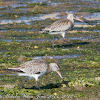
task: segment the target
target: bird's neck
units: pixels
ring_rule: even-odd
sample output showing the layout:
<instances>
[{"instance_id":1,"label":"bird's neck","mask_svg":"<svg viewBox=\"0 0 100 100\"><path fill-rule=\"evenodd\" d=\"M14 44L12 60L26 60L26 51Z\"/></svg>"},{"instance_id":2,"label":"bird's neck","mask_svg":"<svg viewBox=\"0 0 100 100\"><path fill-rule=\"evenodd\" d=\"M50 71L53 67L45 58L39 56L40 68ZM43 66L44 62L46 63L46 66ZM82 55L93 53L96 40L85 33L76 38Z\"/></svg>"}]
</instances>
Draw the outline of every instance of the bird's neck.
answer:
<instances>
[{"instance_id":1,"label":"bird's neck","mask_svg":"<svg viewBox=\"0 0 100 100\"><path fill-rule=\"evenodd\" d=\"M70 19L72 23L74 23L74 19Z\"/></svg>"},{"instance_id":2,"label":"bird's neck","mask_svg":"<svg viewBox=\"0 0 100 100\"><path fill-rule=\"evenodd\" d=\"M67 17L67 19L71 21L73 23L74 23L74 19L72 18Z\"/></svg>"},{"instance_id":3,"label":"bird's neck","mask_svg":"<svg viewBox=\"0 0 100 100\"><path fill-rule=\"evenodd\" d=\"M52 72L52 68L51 70L50 66L48 66L47 70L47 74L48 73Z\"/></svg>"}]
</instances>

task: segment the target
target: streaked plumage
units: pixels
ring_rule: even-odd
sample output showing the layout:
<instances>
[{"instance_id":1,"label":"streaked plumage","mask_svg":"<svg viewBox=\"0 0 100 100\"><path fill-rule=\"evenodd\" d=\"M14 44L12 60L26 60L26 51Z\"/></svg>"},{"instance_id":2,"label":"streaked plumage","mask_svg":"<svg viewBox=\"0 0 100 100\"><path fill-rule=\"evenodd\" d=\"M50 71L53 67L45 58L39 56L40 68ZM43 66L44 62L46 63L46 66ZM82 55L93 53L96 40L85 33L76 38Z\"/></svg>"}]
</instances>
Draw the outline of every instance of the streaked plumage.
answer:
<instances>
[{"instance_id":1,"label":"streaked plumage","mask_svg":"<svg viewBox=\"0 0 100 100\"><path fill-rule=\"evenodd\" d=\"M17 67L12 68L8 68L8 70L12 70L19 73L17 74L20 76L27 76L35 78L36 82L36 85L39 89L39 86L37 82L38 82L38 77L43 76L41 75L47 74L53 71L56 71L63 81L64 82L63 78L59 70L60 70L59 66L57 65L59 64L53 63L48 64L46 61L42 60L31 60L33 61L29 61L23 64L22 64Z\"/></svg>"},{"instance_id":2,"label":"streaked plumage","mask_svg":"<svg viewBox=\"0 0 100 100\"><path fill-rule=\"evenodd\" d=\"M75 17L74 14L68 14L67 19L60 20L53 23L49 26L48 26L42 30L44 31L42 32L48 32L46 33L53 34L54 35L59 34L64 38L65 38L65 34L66 34L68 30L72 29L74 25L74 19L84 22L82 20ZM53 44L54 42L54 37L53 39ZM54 48L54 43L53 46Z\"/></svg>"},{"instance_id":3,"label":"streaked plumage","mask_svg":"<svg viewBox=\"0 0 100 100\"><path fill-rule=\"evenodd\" d=\"M74 23L67 19L63 19L65 20L60 20L55 22L49 26L48 26L44 29L42 30L48 32L50 33L48 34L58 34L60 33L58 32L63 32L67 31L72 28L73 28L74 24ZM60 36L61 34L63 38L66 36L62 35L61 33ZM55 33L56 32L58 33Z\"/></svg>"}]
</instances>

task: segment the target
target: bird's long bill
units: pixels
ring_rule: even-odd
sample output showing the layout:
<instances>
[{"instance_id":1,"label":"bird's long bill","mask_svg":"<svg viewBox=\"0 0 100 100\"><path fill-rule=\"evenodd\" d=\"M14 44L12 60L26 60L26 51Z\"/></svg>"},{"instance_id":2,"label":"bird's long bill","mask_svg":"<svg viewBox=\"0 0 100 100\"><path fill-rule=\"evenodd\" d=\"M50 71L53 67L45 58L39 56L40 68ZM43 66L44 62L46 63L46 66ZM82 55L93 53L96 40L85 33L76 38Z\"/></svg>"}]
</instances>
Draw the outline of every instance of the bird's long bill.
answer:
<instances>
[{"instance_id":1,"label":"bird's long bill","mask_svg":"<svg viewBox=\"0 0 100 100\"><path fill-rule=\"evenodd\" d=\"M83 20L77 17L74 19L82 22L85 22Z\"/></svg>"},{"instance_id":2,"label":"bird's long bill","mask_svg":"<svg viewBox=\"0 0 100 100\"><path fill-rule=\"evenodd\" d=\"M58 75L59 75L62 80L63 83L67 86L60 72L61 71L56 71Z\"/></svg>"},{"instance_id":3,"label":"bird's long bill","mask_svg":"<svg viewBox=\"0 0 100 100\"><path fill-rule=\"evenodd\" d=\"M60 72L61 71L56 71L58 75L59 75L62 80L63 80L63 78Z\"/></svg>"}]
</instances>

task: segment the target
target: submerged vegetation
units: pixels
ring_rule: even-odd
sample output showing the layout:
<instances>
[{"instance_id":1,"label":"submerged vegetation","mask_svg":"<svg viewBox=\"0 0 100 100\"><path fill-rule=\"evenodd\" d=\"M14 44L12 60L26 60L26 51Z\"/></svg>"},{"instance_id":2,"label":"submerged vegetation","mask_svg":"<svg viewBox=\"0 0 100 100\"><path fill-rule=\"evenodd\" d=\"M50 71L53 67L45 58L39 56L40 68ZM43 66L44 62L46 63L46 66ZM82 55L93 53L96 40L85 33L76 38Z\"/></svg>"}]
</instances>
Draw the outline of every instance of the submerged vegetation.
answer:
<instances>
[{"instance_id":1,"label":"submerged vegetation","mask_svg":"<svg viewBox=\"0 0 100 100\"><path fill-rule=\"evenodd\" d=\"M42 14L46 14L50 13L61 12L62 16L61 15L62 19L65 15L62 11L73 11L73 7L75 11L78 10L78 14L81 15L80 14L89 12L89 16L90 15L94 12L96 12L100 11L99 5L98 1L92 2L82 0L77 3L77 0L71 0L71 2L64 0L51 0L51 2L46 1L42 2L20 2L15 0L11 1L7 4L8 1L6 0L5 1L1 0L0 3L1 8L0 9L1 13L0 14L0 21L1 19L0 28L0 83L0 98L4 99L7 98L16 98L20 99L24 98L31 99L50 99L55 100L59 99L70 100L68 99L74 100L72 99L80 100L84 99L84 100L93 98L95 100L99 100L100 98L100 30L100 21L98 20L91 21L87 23L82 23L87 25L92 24L96 26L92 27L84 27L78 28L80 27L76 27L72 30L80 30L72 33L68 32L66 35L66 38L63 42L60 35L56 36L55 44L55 48L52 48L52 40L53 36L48 34L43 34L40 32L45 26L49 25L56 20L57 20L55 17L36 20L32 19L28 21L26 21L28 17L30 18L34 16L37 17L42 16ZM11 72L4 69L6 69L10 67L14 67L19 65L27 61L33 60L34 59L38 59L39 57L42 58L48 62L48 63L53 62L57 62L60 66L61 71L62 75L63 76L67 86L61 82L60 78L58 77L56 73L52 73L44 76L39 79L40 85L41 90L39 92L38 90L35 86L35 80L30 80L26 78L28 77L21 77L17 76L15 72ZM17 22L15 22L9 23L9 18L10 19L11 19ZM19 20L25 19L23 18L27 18L21 22ZM76 24L82 24L77 22ZM24 80L26 80L24 84L23 83ZM8 23L5 24L6 20ZM16 21L17 19L19 22ZM94 8L92 6L93 4ZM84 32L87 31L89 32ZM56 58L51 58L54 57Z\"/></svg>"}]
</instances>

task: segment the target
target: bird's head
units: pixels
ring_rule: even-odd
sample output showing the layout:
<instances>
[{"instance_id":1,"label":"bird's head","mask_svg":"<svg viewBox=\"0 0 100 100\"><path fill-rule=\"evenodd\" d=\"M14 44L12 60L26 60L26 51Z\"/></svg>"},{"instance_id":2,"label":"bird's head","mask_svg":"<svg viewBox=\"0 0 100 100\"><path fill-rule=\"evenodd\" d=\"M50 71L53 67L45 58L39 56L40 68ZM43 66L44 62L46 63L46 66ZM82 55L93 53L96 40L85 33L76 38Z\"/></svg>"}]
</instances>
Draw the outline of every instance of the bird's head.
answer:
<instances>
[{"instance_id":1,"label":"bird's head","mask_svg":"<svg viewBox=\"0 0 100 100\"><path fill-rule=\"evenodd\" d=\"M51 71L55 71L60 70L60 68L58 64L56 63L50 63L49 66Z\"/></svg>"},{"instance_id":2,"label":"bird's head","mask_svg":"<svg viewBox=\"0 0 100 100\"><path fill-rule=\"evenodd\" d=\"M56 63L50 63L49 66L52 71L56 71L58 75L59 75L62 80L62 81L67 87L66 83L63 78L60 72L60 66Z\"/></svg>"},{"instance_id":3,"label":"bird's head","mask_svg":"<svg viewBox=\"0 0 100 100\"><path fill-rule=\"evenodd\" d=\"M68 15L67 13L67 19L72 20L77 20L83 22L85 22L83 20L77 17L73 14L69 13Z\"/></svg>"},{"instance_id":4,"label":"bird's head","mask_svg":"<svg viewBox=\"0 0 100 100\"><path fill-rule=\"evenodd\" d=\"M74 19L75 17L75 15L70 13L68 14L67 15L67 19Z\"/></svg>"},{"instance_id":5,"label":"bird's head","mask_svg":"<svg viewBox=\"0 0 100 100\"><path fill-rule=\"evenodd\" d=\"M49 66L51 71L56 71L58 75L59 75L62 80L63 80L63 78L60 72L60 66L56 63L50 63Z\"/></svg>"}]
</instances>

